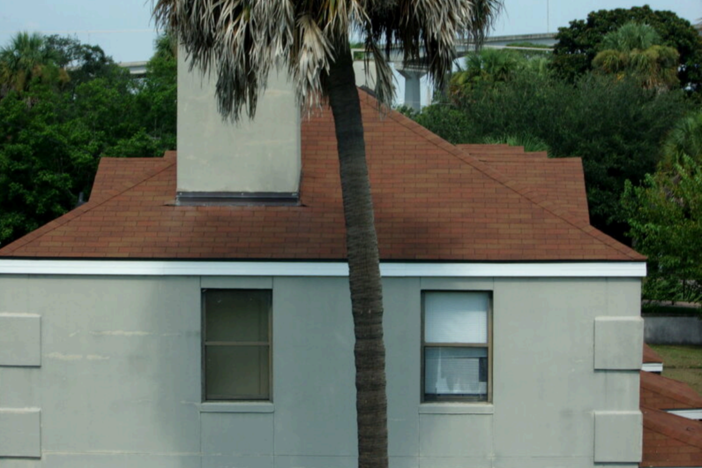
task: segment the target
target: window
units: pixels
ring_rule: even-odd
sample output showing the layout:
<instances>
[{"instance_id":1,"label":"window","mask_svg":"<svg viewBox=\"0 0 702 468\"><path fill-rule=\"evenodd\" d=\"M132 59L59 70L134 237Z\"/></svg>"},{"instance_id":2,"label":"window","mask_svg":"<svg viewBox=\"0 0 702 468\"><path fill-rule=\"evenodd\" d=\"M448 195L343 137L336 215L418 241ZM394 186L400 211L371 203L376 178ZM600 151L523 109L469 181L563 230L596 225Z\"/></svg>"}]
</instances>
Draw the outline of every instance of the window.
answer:
<instances>
[{"instance_id":1,"label":"window","mask_svg":"<svg viewBox=\"0 0 702 468\"><path fill-rule=\"evenodd\" d=\"M203 400L208 401L239 400L271 400L271 290L227 290L210 289L203 291Z\"/></svg>"},{"instance_id":2,"label":"window","mask_svg":"<svg viewBox=\"0 0 702 468\"><path fill-rule=\"evenodd\" d=\"M445 401L488 401L490 394L489 384L490 360L490 301L489 293L477 292L425 292L423 296L423 340L422 344L423 364L423 402Z\"/></svg>"}]
</instances>

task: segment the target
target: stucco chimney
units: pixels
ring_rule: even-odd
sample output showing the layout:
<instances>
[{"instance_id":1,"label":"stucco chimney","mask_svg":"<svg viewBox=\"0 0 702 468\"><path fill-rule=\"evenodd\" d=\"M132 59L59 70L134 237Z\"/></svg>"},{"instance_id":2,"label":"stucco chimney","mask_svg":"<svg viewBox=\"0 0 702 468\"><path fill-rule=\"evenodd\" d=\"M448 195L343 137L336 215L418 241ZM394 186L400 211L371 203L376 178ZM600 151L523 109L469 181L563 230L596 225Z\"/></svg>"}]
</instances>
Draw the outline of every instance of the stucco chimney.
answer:
<instances>
[{"instance_id":1,"label":"stucco chimney","mask_svg":"<svg viewBox=\"0 0 702 468\"><path fill-rule=\"evenodd\" d=\"M284 75L271 71L266 92L259 98L255 121L244 117L238 125L224 121L218 112L215 97L216 76L203 76L198 71L188 72L188 65L184 62L185 52L180 50L178 62L178 100L177 147L178 161L177 188L179 204L264 201L281 202L296 201L299 190L301 165L300 156L300 115L293 88Z\"/></svg>"}]
</instances>

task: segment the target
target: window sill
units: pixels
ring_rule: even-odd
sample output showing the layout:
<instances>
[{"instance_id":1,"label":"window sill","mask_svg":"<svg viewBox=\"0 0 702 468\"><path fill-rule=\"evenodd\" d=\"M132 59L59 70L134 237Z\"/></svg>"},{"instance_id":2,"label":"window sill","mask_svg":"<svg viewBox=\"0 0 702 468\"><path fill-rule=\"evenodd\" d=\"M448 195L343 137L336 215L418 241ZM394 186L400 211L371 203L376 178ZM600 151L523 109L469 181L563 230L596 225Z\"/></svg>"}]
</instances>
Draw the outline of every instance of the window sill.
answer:
<instances>
[{"instance_id":1,"label":"window sill","mask_svg":"<svg viewBox=\"0 0 702 468\"><path fill-rule=\"evenodd\" d=\"M200 412L207 413L274 413L274 404L270 402L204 402L200 404Z\"/></svg>"},{"instance_id":2,"label":"window sill","mask_svg":"<svg viewBox=\"0 0 702 468\"><path fill-rule=\"evenodd\" d=\"M419 405L419 414L494 414L494 408L493 404L487 403L464 403L449 402L445 403L424 403Z\"/></svg>"}]
</instances>

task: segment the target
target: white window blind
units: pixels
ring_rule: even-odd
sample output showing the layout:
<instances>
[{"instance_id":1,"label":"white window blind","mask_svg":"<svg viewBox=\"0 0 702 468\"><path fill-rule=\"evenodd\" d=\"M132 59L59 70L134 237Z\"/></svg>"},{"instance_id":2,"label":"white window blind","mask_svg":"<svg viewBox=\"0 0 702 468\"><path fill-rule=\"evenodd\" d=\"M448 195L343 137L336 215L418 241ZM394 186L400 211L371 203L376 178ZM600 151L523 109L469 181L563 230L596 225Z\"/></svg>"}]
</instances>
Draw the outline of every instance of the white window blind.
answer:
<instances>
[{"instance_id":1,"label":"white window blind","mask_svg":"<svg viewBox=\"0 0 702 468\"><path fill-rule=\"evenodd\" d=\"M483 343L487 344L488 296L484 293L433 292L425 296L425 343L469 343L478 344Z\"/></svg>"}]
</instances>

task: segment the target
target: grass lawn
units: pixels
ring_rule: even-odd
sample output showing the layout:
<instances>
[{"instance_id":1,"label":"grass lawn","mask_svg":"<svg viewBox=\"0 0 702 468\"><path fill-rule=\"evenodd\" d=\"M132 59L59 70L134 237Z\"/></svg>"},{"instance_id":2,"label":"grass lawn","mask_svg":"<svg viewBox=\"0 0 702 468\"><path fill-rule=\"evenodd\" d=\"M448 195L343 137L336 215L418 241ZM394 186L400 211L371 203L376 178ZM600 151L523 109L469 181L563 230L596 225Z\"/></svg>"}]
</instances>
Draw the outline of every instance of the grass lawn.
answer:
<instances>
[{"instance_id":1,"label":"grass lawn","mask_svg":"<svg viewBox=\"0 0 702 468\"><path fill-rule=\"evenodd\" d=\"M702 394L702 346L683 346L655 345L651 346L662 358L664 362L663 370L663 376L684 382L694 388L698 393Z\"/></svg>"}]
</instances>

